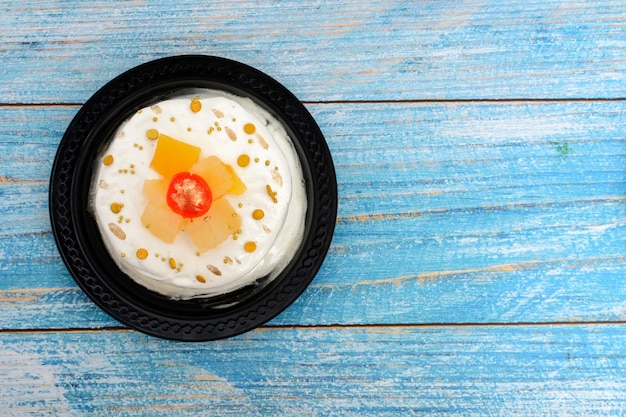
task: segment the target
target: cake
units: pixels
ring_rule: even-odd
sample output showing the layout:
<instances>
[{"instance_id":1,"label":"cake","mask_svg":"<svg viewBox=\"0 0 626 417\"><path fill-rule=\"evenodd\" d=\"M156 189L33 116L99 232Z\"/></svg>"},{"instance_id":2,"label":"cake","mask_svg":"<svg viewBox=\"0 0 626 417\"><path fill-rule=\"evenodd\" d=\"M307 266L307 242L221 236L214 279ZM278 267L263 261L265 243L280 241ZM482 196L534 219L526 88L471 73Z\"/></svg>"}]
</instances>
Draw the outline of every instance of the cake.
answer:
<instances>
[{"instance_id":1,"label":"cake","mask_svg":"<svg viewBox=\"0 0 626 417\"><path fill-rule=\"evenodd\" d=\"M95 161L89 206L109 254L121 271L140 285L172 299L188 299L226 294L263 278L270 280L276 278L294 256L303 238L307 200L301 165L291 139L282 124L267 111L250 99L215 90L199 90L160 101L139 110L121 124Z\"/></svg>"}]
</instances>

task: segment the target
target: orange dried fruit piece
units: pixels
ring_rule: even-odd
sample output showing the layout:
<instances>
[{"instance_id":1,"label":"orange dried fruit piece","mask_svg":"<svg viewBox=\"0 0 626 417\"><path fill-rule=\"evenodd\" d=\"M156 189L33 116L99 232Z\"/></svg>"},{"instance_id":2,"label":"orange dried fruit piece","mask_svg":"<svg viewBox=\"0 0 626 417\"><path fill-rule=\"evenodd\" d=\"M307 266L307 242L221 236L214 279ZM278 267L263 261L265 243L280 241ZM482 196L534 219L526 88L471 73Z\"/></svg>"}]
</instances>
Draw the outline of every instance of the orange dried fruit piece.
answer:
<instances>
[{"instance_id":1,"label":"orange dried fruit piece","mask_svg":"<svg viewBox=\"0 0 626 417\"><path fill-rule=\"evenodd\" d=\"M232 167L223 163L218 157L210 156L199 161L193 165L190 171L202 177L208 184L211 190L214 200L218 199L227 193L237 194L241 194L246 188L244 184L234 172ZM241 192L232 192L232 190Z\"/></svg>"},{"instance_id":2,"label":"orange dried fruit piece","mask_svg":"<svg viewBox=\"0 0 626 417\"><path fill-rule=\"evenodd\" d=\"M159 138L157 144L154 156L150 165L154 170L166 178L169 178L179 172L189 171L192 166L198 161L201 150L200 148L177 140L163 134L159 134Z\"/></svg>"},{"instance_id":3,"label":"orange dried fruit piece","mask_svg":"<svg viewBox=\"0 0 626 417\"><path fill-rule=\"evenodd\" d=\"M203 252L216 247L235 232L241 228L241 217L235 213L235 211L226 199L220 199L213 202L213 205L205 216L188 221L185 225L185 229L199 252Z\"/></svg>"}]
</instances>

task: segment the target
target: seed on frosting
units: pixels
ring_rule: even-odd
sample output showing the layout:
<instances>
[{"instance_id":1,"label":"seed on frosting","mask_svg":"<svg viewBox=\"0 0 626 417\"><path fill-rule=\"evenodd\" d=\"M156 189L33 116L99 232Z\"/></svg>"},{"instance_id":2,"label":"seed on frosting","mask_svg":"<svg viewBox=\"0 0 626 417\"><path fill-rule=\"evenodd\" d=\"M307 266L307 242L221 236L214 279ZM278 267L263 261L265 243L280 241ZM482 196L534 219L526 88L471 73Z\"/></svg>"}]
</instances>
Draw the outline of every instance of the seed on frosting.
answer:
<instances>
[{"instance_id":1,"label":"seed on frosting","mask_svg":"<svg viewBox=\"0 0 626 417\"><path fill-rule=\"evenodd\" d=\"M125 240L126 239L126 235L125 233L120 227L113 223L109 223L108 225L109 229L114 236L121 240Z\"/></svg>"},{"instance_id":2,"label":"seed on frosting","mask_svg":"<svg viewBox=\"0 0 626 417\"><path fill-rule=\"evenodd\" d=\"M267 150L269 146L268 144L262 136L257 133L256 136L257 139L259 143L263 148Z\"/></svg>"},{"instance_id":3,"label":"seed on frosting","mask_svg":"<svg viewBox=\"0 0 626 417\"><path fill-rule=\"evenodd\" d=\"M277 170L276 168L275 170L271 171L271 174L274 181L277 184L282 187L283 183L282 177Z\"/></svg>"},{"instance_id":4,"label":"seed on frosting","mask_svg":"<svg viewBox=\"0 0 626 417\"><path fill-rule=\"evenodd\" d=\"M231 141L235 141L237 140L237 136L235 132L231 129L229 127L225 127L225 132L226 130L227 135Z\"/></svg>"},{"instance_id":5,"label":"seed on frosting","mask_svg":"<svg viewBox=\"0 0 626 417\"><path fill-rule=\"evenodd\" d=\"M114 160L114 158L111 154L107 155L103 158L103 164L108 166L112 164Z\"/></svg>"},{"instance_id":6,"label":"seed on frosting","mask_svg":"<svg viewBox=\"0 0 626 417\"><path fill-rule=\"evenodd\" d=\"M171 269L176 269L177 265L176 266L176 262L174 258L169 258L169 265Z\"/></svg>"},{"instance_id":7,"label":"seed on frosting","mask_svg":"<svg viewBox=\"0 0 626 417\"><path fill-rule=\"evenodd\" d=\"M221 276L222 274L222 273L218 268L214 266L209 264L208 266L207 264L207 269L217 276Z\"/></svg>"},{"instance_id":8,"label":"seed on frosting","mask_svg":"<svg viewBox=\"0 0 626 417\"><path fill-rule=\"evenodd\" d=\"M147 258L148 256L148 252L145 248L141 248L137 250L136 255L138 259L143 260Z\"/></svg>"},{"instance_id":9,"label":"seed on frosting","mask_svg":"<svg viewBox=\"0 0 626 417\"><path fill-rule=\"evenodd\" d=\"M206 283L206 279L201 275L197 275L196 278L197 281L202 283Z\"/></svg>"}]
</instances>

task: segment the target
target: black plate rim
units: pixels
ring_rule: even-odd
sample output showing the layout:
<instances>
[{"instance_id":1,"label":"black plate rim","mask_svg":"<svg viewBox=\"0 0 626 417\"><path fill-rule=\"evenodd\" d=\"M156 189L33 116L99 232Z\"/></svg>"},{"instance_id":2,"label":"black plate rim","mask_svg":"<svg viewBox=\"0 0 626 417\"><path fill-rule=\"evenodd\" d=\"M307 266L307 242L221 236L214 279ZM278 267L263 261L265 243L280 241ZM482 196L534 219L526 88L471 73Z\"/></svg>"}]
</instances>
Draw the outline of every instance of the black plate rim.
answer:
<instances>
[{"instance_id":1,"label":"black plate rim","mask_svg":"<svg viewBox=\"0 0 626 417\"><path fill-rule=\"evenodd\" d=\"M52 232L61 257L72 277L92 301L113 318L141 332L162 338L183 341L204 341L221 339L244 333L269 321L293 303L309 285L321 266L330 246L337 216L337 192L336 175L329 148L319 127L304 105L284 86L266 74L245 64L225 58L207 55L179 55L154 60L132 68L113 79L95 93L79 110L68 127L58 147L50 178L49 204ZM97 265L114 263L109 256L95 255L83 232L85 217L69 203L80 200L80 178L86 178L84 159L93 154L98 139L91 134L99 129L103 119L131 114L146 103L176 89L212 87L245 94L262 105L286 125L301 159L306 182L309 203L304 241L292 261L279 277L267 285L251 291L242 301L233 306L217 309L201 300L171 302L177 307L189 308L194 314L179 314L170 304L162 311L156 305L167 298L151 293L153 305L131 295L138 291L147 291L127 277L122 278L121 285L117 274L106 273Z\"/></svg>"}]
</instances>

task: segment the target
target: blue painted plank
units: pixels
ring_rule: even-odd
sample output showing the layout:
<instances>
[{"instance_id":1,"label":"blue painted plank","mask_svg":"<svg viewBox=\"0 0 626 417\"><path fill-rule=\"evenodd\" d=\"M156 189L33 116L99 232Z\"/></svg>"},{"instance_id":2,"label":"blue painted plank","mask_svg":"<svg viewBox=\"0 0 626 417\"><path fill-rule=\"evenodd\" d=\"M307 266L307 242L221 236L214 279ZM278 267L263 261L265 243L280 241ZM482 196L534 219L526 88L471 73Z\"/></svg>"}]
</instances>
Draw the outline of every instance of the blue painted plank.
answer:
<instances>
[{"instance_id":1,"label":"blue painted plank","mask_svg":"<svg viewBox=\"0 0 626 417\"><path fill-rule=\"evenodd\" d=\"M515 322L622 320L625 314L624 285L626 234L626 142L623 137L626 126L624 102L513 103L367 104L309 104L327 137L337 165L340 193L338 226L329 256L312 286L293 307L275 320L273 324ZM0 138L0 276L0 328L93 328L117 325L82 296L63 266L54 245L47 216L47 180L58 141L77 107L5 107L1 109Z\"/></svg>"},{"instance_id":2,"label":"blue painted plank","mask_svg":"<svg viewBox=\"0 0 626 417\"><path fill-rule=\"evenodd\" d=\"M389 416L421 414L455 416L516 415L585 415L592 416L623 415L626 411L626 357L626 338L623 325L582 325L570 326L509 326L318 328L261 329L230 340L201 344L173 343L125 331L18 333L0 333L0 403L4 412L13 415L33 414L80 415L96 413L100 415L149 416L155 415L184 416L209 413L213 415L332 416Z\"/></svg>"},{"instance_id":3,"label":"blue painted plank","mask_svg":"<svg viewBox=\"0 0 626 417\"><path fill-rule=\"evenodd\" d=\"M20 4L5 1L0 16L0 60L0 103L81 103L106 82L125 70L151 59L178 54L212 54L239 60L261 69L282 82L302 99L308 101L355 100L476 99L528 98L621 98L626 96L622 58L626 53L625 21L626 9L622 2L609 0L585 0L563 5L561 1L483 1L477 0L442 2L434 0L415 2L393 0L370 5L354 0L338 2L324 1L304 4L298 1L264 2L240 1L201 2L186 0L178 2L134 2L121 5L104 1L40 1Z\"/></svg>"}]
</instances>

